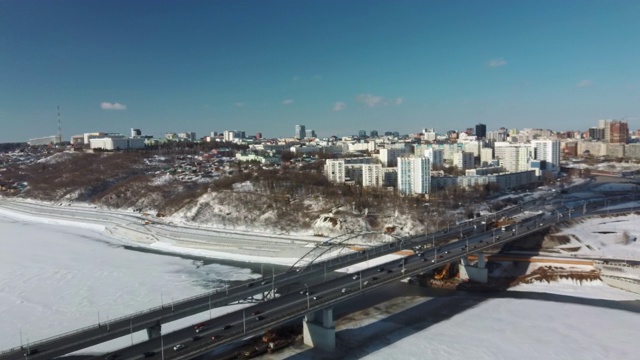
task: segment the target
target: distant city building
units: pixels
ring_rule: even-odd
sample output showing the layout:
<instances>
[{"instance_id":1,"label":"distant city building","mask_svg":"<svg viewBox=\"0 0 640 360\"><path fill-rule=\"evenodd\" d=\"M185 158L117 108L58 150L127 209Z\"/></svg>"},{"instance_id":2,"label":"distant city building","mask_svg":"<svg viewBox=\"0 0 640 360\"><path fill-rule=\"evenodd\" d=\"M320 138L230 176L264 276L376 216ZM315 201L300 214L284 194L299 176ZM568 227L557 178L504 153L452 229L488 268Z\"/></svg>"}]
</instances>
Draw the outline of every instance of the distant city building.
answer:
<instances>
[{"instance_id":1,"label":"distant city building","mask_svg":"<svg viewBox=\"0 0 640 360\"><path fill-rule=\"evenodd\" d=\"M589 128L588 133L589 131L589 139L594 140L604 140L605 136L605 130L604 128L596 127L591 127L593 128Z\"/></svg>"},{"instance_id":2,"label":"distant city building","mask_svg":"<svg viewBox=\"0 0 640 360\"><path fill-rule=\"evenodd\" d=\"M359 130L359 133L358 134L359 138L365 138L367 137L367 133L366 130Z\"/></svg>"},{"instance_id":3,"label":"distant city building","mask_svg":"<svg viewBox=\"0 0 640 360\"><path fill-rule=\"evenodd\" d=\"M487 133L486 130L486 125L481 123L480 123L475 126L475 135L480 139L486 138Z\"/></svg>"},{"instance_id":4,"label":"distant city building","mask_svg":"<svg viewBox=\"0 0 640 360\"><path fill-rule=\"evenodd\" d=\"M609 143L627 143L629 135L628 126L627 122L619 121L612 121L610 124L610 136Z\"/></svg>"},{"instance_id":5,"label":"distant city building","mask_svg":"<svg viewBox=\"0 0 640 360\"><path fill-rule=\"evenodd\" d=\"M255 138L259 140L262 139L263 136L261 132L257 132L255 135Z\"/></svg>"},{"instance_id":6,"label":"distant city building","mask_svg":"<svg viewBox=\"0 0 640 360\"><path fill-rule=\"evenodd\" d=\"M305 131L306 138L317 138L317 136L315 130L311 129L310 130L306 130L306 133Z\"/></svg>"},{"instance_id":7,"label":"distant city building","mask_svg":"<svg viewBox=\"0 0 640 360\"><path fill-rule=\"evenodd\" d=\"M398 180L398 192L405 195L418 194L426 194L430 192L431 177L430 174L430 166L429 159L425 157L400 157L398 160L398 168L397 172Z\"/></svg>"},{"instance_id":8,"label":"distant city building","mask_svg":"<svg viewBox=\"0 0 640 360\"><path fill-rule=\"evenodd\" d=\"M88 141L91 149L116 150L140 149L145 147L145 138L127 138L123 135L109 135L104 137L98 138L92 138Z\"/></svg>"},{"instance_id":9,"label":"distant city building","mask_svg":"<svg viewBox=\"0 0 640 360\"><path fill-rule=\"evenodd\" d=\"M32 146L51 145L60 144L62 141L60 135L51 135L53 136L48 136L44 137L36 138L29 139L28 144Z\"/></svg>"},{"instance_id":10,"label":"distant city building","mask_svg":"<svg viewBox=\"0 0 640 360\"><path fill-rule=\"evenodd\" d=\"M535 150L534 159L539 160L543 160L547 162L547 170L557 174L560 170L560 144L559 140L532 140L531 144Z\"/></svg>"},{"instance_id":11,"label":"distant city building","mask_svg":"<svg viewBox=\"0 0 640 360\"><path fill-rule=\"evenodd\" d=\"M378 135L378 131L376 130L372 130L370 133L370 137L375 138L376 138L380 135Z\"/></svg>"},{"instance_id":12,"label":"distant city building","mask_svg":"<svg viewBox=\"0 0 640 360\"><path fill-rule=\"evenodd\" d=\"M300 140L305 138L306 134L305 125L296 125L295 128L295 138Z\"/></svg>"},{"instance_id":13,"label":"distant city building","mask_svg":"<svg viewBox=\"0 0 640 360\"><path fill-rule=\"evenodd\" d=\"M496 142L494 150L495 154L495 158L499 160L501 166L508 172L520 172L529 170L529 161L534 158L534 148L529 144L513 144L505 142Z\"/></svg>"},{"instance_id":14,"label":"distant city building","mask_svg":"<svg viewBox=\"0 0 640 360\"><path fill-rule=\"evenodd\" d=\"M474 167L474 154L470 152L458 152L454 154L453 159L453 165L457 167L462 170L471 169Z\"/></svg>"},{"instance_id":15,"label":"distant city building","mask_svg":"<svg viewBox=\"0 0 640 360\"><path fill-rule=\"evenodd\" d=\"M424 156L430 159L430 165L433 169L433 166L442 166L444 162L444 151L445 150L441 149L428 148L424 150Z\"/></svg>"},{"instance_id":16,"label":"distant city building","mask_svg":"<svg viewBox=\"0 0 640 360\"><path fill-rule=\"evenodd\" d=\"M132 128L131 129L131 137L135 137L143 135L142 134L140 129Z\"/></svg>"},{"instance_id":17,"label":"distant city building","mask_svg":"<svg viewBox=\"0 0 640 360\"><path fill-rule=\"evenodd\" d=\"M245 136L245 131L241 131L233 130L234 131L225 130L223 134L223 138L225 142L232 142L239 139L243 139L247 136Z\"/></svg>"},{"instance_id":18,"label":"distant city building","mask_svg":"<svg viewBox=\"0 0 640 360\"><path fill-rule=\"evenodd\" d=\"M177 134L178 139L182 140L191 141L193 141L192 142L196 140L196 133L194 132L184 132Z\"/></svg>"},{"instance_id":19,"label":"distant city building","mask_svg":"<svg viewBox=\"0 0 640 360\"><path fill-rule=\"evenodd\" d=\"M379 149L379 154L378 156L383 166L388 167L395 167L397 164L397 160L399 156L407 155L408 151L403 147L401 148L383 148Z\"/></svg>"}]
</instances>

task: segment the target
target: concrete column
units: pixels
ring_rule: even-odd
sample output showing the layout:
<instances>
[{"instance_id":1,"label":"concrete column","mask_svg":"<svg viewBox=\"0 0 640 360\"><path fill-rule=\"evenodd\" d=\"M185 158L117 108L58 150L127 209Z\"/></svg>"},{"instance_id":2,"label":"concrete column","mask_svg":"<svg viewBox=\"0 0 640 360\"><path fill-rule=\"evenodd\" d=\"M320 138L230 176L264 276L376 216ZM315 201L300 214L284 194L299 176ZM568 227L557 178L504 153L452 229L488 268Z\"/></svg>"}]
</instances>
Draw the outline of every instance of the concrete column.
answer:
<instances>
[{"instance_id":1,"label":"concrete column","mask_svg":"<svg viewBox=\"0 0 640 360\"><path fill-rule=\"evenodd\" d=\"M316 312L308 313L305 317L303 323L303 330L304 344L324 351L331 352L335 351L335 327L333 321L333 308L322 309L322 316L319 320Z\"/></svg>"},{"instance_id":2,"label":"concrete column","mask_svg":"<svg viewBox=\"0 0 640 360\"><path fill-rule=\"evenodd\" d=\"M149 341L150 340L155 338L159 338L161 334L161 325L158 321L156 324L146 329Z\"/></svg>"}]
</instances>

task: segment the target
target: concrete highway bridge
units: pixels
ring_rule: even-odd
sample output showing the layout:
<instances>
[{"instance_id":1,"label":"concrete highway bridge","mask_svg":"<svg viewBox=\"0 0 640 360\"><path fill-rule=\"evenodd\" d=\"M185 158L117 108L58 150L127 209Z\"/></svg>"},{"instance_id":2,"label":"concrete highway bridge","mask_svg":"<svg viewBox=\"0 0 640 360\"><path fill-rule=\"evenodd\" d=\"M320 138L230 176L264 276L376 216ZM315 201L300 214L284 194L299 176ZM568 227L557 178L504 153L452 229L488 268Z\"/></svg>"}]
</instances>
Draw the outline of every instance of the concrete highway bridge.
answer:
<instances>
[{"instance_id":1,"label":"concrete highway bridge","mask_svg":"<svg viewBox=\"0 0 640 360\"><path fill-rule=\"evenodd\" d=\"M547 229L551 226L568 218L613 212L600 209L606 200L607 205L622 201L629 201L629 196L580 202L580 206L573 205L557 207L552 211L543 212L540 216L528 217L507 230L486 229L487 218L471 220L433 233L403 238L395 238L392 242L369 248L363 251L328 259L323 254L340 246L356 234L334 239L323 246L309 252L300 266L270 278L196 296L66 333L1 352L0 359L51 359L142 330L146 330L149 340L117 351L118 359L136 359L146 352L156 352L148 358L191 359L220 347L261 333L270 328L303 317L305 343L330 351L336 346L332 310L336 304L354 299L369 291L411 276L428 272L446 263L458 261L469 256ZM168 334L161 334L162 324L233 303L253 300L259 302L244 309L210 319L201 333L202 340L192 341L195 331L191 326ZM401 249L421 249L412 255L351 274L333 273L338 269L396 252ZM504 210L489 217L515 217L523 211L545 208L544 200L536 199ZM173 351L172 347L178 344L186 345L182 351ZM473 277L476 271L471 266L468 271ZM105 354L102 358L107 359L114 354Z\"/></svg>"}]
</instances>

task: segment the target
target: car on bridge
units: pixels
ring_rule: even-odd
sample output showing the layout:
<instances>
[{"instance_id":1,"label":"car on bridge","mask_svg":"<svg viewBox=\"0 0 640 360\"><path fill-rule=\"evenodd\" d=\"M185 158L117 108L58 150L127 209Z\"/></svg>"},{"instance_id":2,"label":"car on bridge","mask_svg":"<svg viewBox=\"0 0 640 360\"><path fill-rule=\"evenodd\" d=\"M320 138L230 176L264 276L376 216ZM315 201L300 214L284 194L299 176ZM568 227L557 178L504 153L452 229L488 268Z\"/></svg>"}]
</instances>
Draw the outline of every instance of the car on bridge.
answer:
<instances>
[{"instance_id":1,"label":"car on bridge","mask_svg":"<svg viewBox=\"0 0 640 360\"><path fill-rule=\"evenodd\" d=\"M182 344L178 344L173 347L174 352L175 351L178 351L184 349L186 346Z\"/></svg>"},{"instance_id":2,"label":"car on bridge","mask_svg":"<svg viewBox=\"0 0 640 360\"><path fill-rule=\"evenodd\" d=\"M258 315L262 313L260 310L257 310L252 313L253 316Z\"/></svg>"},{"instance_id":3,"label":"car on bridge","mask_svg":"<svg viewBox=\"0 0 640 360\"><path fill-rule=\"evenodd\" d=\"M202 337L198 335L194 336L190 339L193 341L197 341L201 339Z\"/></svg>"},{"instance_id":4,"label":"car on bridge","mask_svg":"<svg viewBox=\"0 0 640 360\"><path fill-rule=\"evenodd\" d=\"M228 325L224 325L222 328L222 330L226 330L231 328L233 326L230 324L226 324Z\"/></svg>"},{"instance_id":5,"label":"car on bridge","mask_svg":"<svg viewBox=\"0 0 640 360\"><path fill-rule=\"evenodd\" d=\"M256 316L255 319L256 321L260 321L264 319L266 317L262 316Z\"/></svg>"},{"instance_id":6,"label":"car on bridge","mask_svg":"<svg viewBox=\"0 0 640 360\"><path fill-rule=\"evenodd\" d=\"M142 354L144 358L147 358L152 357L156 354L155 353L154 351L147 351Z\"/></svg>"}]
</instances>

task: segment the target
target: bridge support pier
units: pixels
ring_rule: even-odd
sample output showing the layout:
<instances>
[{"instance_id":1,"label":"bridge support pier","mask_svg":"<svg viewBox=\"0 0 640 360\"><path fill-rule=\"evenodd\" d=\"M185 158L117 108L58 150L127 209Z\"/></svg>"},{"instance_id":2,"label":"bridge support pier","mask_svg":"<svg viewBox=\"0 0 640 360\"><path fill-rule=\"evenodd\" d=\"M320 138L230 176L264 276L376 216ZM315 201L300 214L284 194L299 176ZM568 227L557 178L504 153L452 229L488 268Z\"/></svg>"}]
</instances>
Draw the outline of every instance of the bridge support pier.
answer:
<instances>
[{"instance_id":1,"label":"bridge support pier","mask_svg":"<svg viewBox=\"0 0 640 360\"><path fill-rule=\"evenodd\" d=\"M153 339L158 338L161 336L161 325L158 321L156 324L146 329L148 337L149 340Z\"/></svg>"},{"instance_id":2,"label":"bridge support pier","mask_svg":"<svg viewBox=\"0 0 640 360\"><path fill-rule=\"evenodd\" d=\"M484 255L481 251L478 255L478 260L476 265L470 265L467 258L463 257L459 266L459 275L461 280L471 280L475 282L486 284L488 281L488 270L485 266L485 259Z\"/></svg>"},{"instance_id":3,"label":"bridge support pier","mask_svg":"<svg viewBox=\"0 0 640 360\"><path fill-rule=\"evenodd\" d=\"M308 313L303 320L303 330L304 344L324 351L331 352L335 352L335 327L333 319L333 308L328 308L320 311Z\"/></svg>"}]
</instances>

